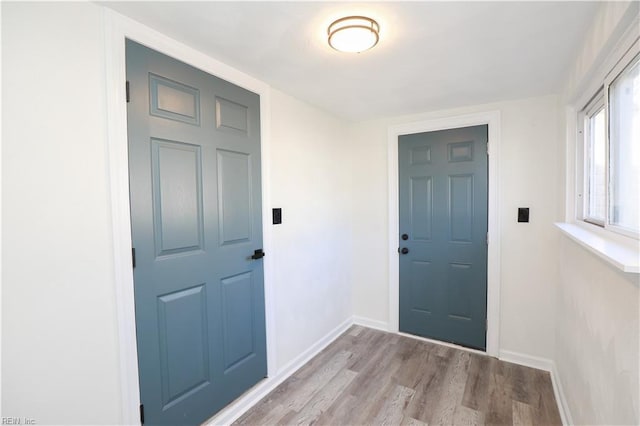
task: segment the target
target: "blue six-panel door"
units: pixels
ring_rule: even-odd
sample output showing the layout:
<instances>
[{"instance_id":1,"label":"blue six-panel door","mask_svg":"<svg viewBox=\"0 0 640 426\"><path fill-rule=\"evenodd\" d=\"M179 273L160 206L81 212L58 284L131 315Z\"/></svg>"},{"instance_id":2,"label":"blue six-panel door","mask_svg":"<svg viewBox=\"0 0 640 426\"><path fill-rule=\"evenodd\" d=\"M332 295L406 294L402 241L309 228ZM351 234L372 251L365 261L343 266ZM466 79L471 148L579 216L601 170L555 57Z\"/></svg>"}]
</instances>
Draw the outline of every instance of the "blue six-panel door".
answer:
<instances>
[{"instance_id":1,"label":"blue six-panel door","mask_svg":"<svg viewBox=\"0 0 640 426\"><path fill-rule=\"evenodd\" d=\"M487 125L399 136L399 147L400 313L400 331L484 350L486 346L487 256Z\"/></svg>"},{"instance_id":2,"label":"blue six-panel door","mask_svg":"<svg viewBox=\"0 0 640 426\"><path fill-rule=\"evenodd\" d=\"M144 406L145 423L184 425L201 423L267 375L263 277L263 260L250 258L256 249L262 248L259 96L255 94L128 40L126 50L127 79L130 87L128 110L129 163L132 234L136 264L134 270L137 341L141 401Z\"/></svg>"}]
</instances>

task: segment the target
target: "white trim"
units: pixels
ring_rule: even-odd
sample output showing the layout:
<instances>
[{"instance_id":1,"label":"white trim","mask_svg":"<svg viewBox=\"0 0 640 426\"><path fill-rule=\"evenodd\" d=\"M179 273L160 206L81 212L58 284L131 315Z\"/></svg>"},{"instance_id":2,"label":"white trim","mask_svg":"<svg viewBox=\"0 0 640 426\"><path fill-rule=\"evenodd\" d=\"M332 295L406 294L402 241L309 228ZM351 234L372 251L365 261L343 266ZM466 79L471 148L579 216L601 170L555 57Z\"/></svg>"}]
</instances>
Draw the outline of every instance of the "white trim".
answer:
<instances>
[{"instance_id":1,"label":"white trim","mask_svg":"<svg viewBox=\"0 0 640 426\"><path fill-rule=\"evenodd\" d=\"M606 122L607 117L605 100L605 96L603 92L598 92L590 102L578 115L579 128L577 129L577 133L582 136L577 140L582 143L578 150L583 171L584 170L590 169L590 165L593 161L593 137L592 120L598 112L604 112ZM582 173L579 177L581 182L579 196L583 201L577 204L577 210L580 218L584 220L599 226L604 226L607 215L605 211L605 218L601 219L588 216L591 199L590 188L592 184L590 173ZM607 177L605 173L605 188L608 188ZM608 158L605 159L605 164L608 164ZM607 144L605 142L605 151L609 151L606 149ZM605 123L605 128L609 127Z\"/></svg>"},{"instance_id":2,"label":"white trim","mask_svg":"<svg viewBox=\"0 0 640 426\"><path fill-rule=\"evenodd\" d=\"M389 332L389 326L388 322L381 321L372 319L365 317L353 315L353 322L354 324L374 329L386 332Z\"/></svg>"},{"instance_id":3,"label":"white trim","mask_svg":"<svg viewBox=\"0 0 640 426\"><path fill-rule=\"evenodd\" d=\"M564 221L573 221L577 216L582 214L582 206L583 180L582 175L577 173L578 165L584 163L584 156L581 148L583 146L578 144L579 129L578 116L578 112L573 106L566 106L564 111L566 123L565 134L565 140L568 142L564 144L565 163L564 186L565 190L564 197Z\"/></svg>"},{"instance_id":4,"label":"white trim","mask_svg":"<svg viewBox=\"0 0 640 426\"><path fill-rule=\"evenodd\" d=\"M131 241L130 210L128 188L127 139L125 95L121 85L125 77L124 42L122 32L113 16L104 8L105 43L107 119L107 132L109 163L114 261L115 298L116 302L118 325L121 398L122 404L122 423L131 425L139 424L139 390L134 306L133 277L130 252L132 245Z\"/></svg>"},{"instance_id":5,"label":"white trim","mask_svg":"<svg viewBox=\"0 0 640 426\"><path fill-rule=\"evenodd\" d=\"M352 318L348 318L335 328L282 368L273 376L261 382L231 404L210 419L203 423L203 425L227 425L231 424L300 368L308 362L334 341L350 327L354 324Z\"/></svg>"},{"instance_id":6,"label":"white trim","mask_svg":"<svg viewBox=\"0 0 640 426\"><path fill-rule=\"evenodd\" d=\"M118 323L122 418L123 424L139 424L139 391L134 309L133 272L131 264L131 233L128 181L127 134L125 91L125 38L131 39L260 95L261 119L263 245L266 253L270 253L273 247L270 221L271 191L269 167L271 151L270 125L270 86L256 79L137 22L103 7L103 19L105 31L107 122L112 223L113 231L115 290ZM264 259L265 304L268 374L274 377L276 364L275 351L276 334L274 320L275 313L272 257L267 255Z\"/></svg>"},{"instance_id":7,"label":"white trim","mask_svg":"<svg viewBox=\"0 0 640 426\"><path fill-rule=\"evenodd\" d=\"M624 272L640 274L640 247L638 241L621 235L609 235L607 230L599 229L595 226L577 222L576 224L566 223L555 223L556 226L569 238L592 253ZM628 242L622 241L624 239L630 240Z\"/></svg>"},{"instance_id":8,"label":"white trim","mask_svg":"<svg viewBox=\"0 0 640 426\"><path fill-rule=\"evenodd\" d=\"M571 413L566 396L563 389L561 380L555 364L556 363L552 362L551 371L550 371L554 393L556 401L563 425L574 425L573 419Z\"/></svg>"},{"instance_id":9,"label":"white trim","mask_svg":"<svg viewBox=\"0 0 640 426\"><path fill-rule=\"evenodd\" d=\"M487 283L487 343L486 354L496 357L499 351L500 313L500 255L499 178L499 154L501 131L499 110L478 113L427 120L391 126L388 130L388 198L389 218L388 224L389 296L389 331L398 333L399 329L399 270L397 249L399 245L398 229L399 225L398 170L398 136L408 134L488 124L489 173L488 190L488 260Z\"/></svg>"},{"instance_id":10,"label":"white trim","mask_svg":"<svg viewBox=\"0 0 640 426\"><path fill-rule=\"evenodd\" d=\"M524 366L542 370L551 372L553 361L549 359L520 353L506 350L500 350L498 358L503 361L509 362L517 364Z\"/></svg>"},{"instance_id":11,"label":"white trim","mask_svg":"<svg viewBox=\"0 0 640 426\"><path fill-rule=\"evenodd\" d=\"M562 387L560 378L554 361L548 359L505 350L501 350L499 358L502 361L509 362L520 365L546 371L550 373L551 380L555 398L563 425L574 425L565 394Z\"/></svg>"}]
</instances>

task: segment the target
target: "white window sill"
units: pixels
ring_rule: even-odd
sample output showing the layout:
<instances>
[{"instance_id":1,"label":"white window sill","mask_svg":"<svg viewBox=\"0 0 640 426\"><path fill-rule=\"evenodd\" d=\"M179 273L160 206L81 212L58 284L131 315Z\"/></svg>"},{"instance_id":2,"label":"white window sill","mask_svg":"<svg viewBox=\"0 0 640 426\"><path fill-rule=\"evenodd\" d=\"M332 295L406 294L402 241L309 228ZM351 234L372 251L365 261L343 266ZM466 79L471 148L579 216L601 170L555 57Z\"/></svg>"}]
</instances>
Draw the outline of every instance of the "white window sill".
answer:
<instances>
[{"instance_id":1,"label":"white window sill","mask_svg":"<svg viewBox=\"0 0 640 426\"><path fill-rule=\"evenodd\" d=\"M633 242L630 238L628 243L609 238L594 230L589 229L587 225L581 225L569 223L556 223L555 225L566 235L581 246L625 272L632 273L640 273L640 250L638 242Z\"/></svg>"}]
</instances>

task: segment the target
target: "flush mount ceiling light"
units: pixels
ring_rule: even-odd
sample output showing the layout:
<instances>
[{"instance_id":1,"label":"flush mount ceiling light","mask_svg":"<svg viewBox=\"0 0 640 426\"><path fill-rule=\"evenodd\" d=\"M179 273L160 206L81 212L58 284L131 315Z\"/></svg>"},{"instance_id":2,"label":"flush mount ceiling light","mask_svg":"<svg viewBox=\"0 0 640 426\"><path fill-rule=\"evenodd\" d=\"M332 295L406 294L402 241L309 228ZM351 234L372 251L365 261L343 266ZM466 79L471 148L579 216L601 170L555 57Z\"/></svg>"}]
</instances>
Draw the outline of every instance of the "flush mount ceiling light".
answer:
<instances>
[{"instance_id":1,"label":"flush mount ceiling light","mask_svg":"<svg viewBox=\"0 0 640 426\"><path fill-rule=\"evenodd\" d=\"M328 42L331 47L338 51L354 53L359 53L370 49L376 45L379 39L379 26L377 22L370 18L362 16L349 16L334 21L328 28Z\"/></svg>"}]
</instances>

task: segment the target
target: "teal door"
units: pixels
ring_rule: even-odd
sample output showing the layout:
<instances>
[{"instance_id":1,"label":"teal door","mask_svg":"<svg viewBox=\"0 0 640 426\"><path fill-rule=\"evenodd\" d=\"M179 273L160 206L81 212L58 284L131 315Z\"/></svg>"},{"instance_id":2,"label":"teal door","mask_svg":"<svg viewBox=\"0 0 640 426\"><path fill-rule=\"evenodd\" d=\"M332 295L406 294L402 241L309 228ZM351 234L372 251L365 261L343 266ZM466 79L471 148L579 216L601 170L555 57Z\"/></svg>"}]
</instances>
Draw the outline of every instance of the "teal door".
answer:
<instances>
[{"instance_id":1,"label":"teal door","mask_svg":"<svg viewBox=\"0 0 640 426\"><path fill-rule=\"evenodd\" d=\"M263 262L258 251L262 246L259 96L131 41L126 42L126 71L129 84L128 125L131 215L134 255L135 307L141 403L144 409L145 423L183 425L201 423L267 375L263 277Z\"/></svg>"},{"instance_id":2,"label":"teal door","mask_svg":"<svg viewBox=\"0 0 640 426\"><path fill-rule=\"evenodd\" d=\"M399 229L400 331L412 334L484 350L486 345L487 249L487 125L399 136Z\"/></svg>"}]
</instances>

